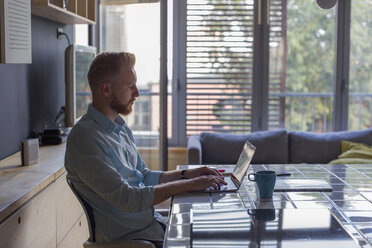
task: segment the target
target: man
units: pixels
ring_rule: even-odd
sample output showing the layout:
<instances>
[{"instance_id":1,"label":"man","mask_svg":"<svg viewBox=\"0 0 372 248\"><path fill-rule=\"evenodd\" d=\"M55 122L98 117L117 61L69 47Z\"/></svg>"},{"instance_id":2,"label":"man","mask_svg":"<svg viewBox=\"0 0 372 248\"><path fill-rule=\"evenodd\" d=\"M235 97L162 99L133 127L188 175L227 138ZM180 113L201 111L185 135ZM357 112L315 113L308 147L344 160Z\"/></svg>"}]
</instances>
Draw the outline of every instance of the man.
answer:
<instances>
[{"instance_id":1,"label":"man","mask_svg":"<svg viewBox=\"0 0 372 248\"><path fill-rule=\"evenodd\" d=\"M132 53L101 53L93 60L88 73L88 79L92 94L92 102L87 112L72 129L69 135L66 148L65 165L69 178L74 184L77 190L92 207L96 223L96 228L95 232L97 241L107 241L117 239L143 239L158 242L163 241L164 231L161 216L155 212L153 206L167 199L173 195L193 191L203 190L209 187L217 187L221 184L226 184L218 171L205 167L183 171L169 171L165 172L149 170L141 158L134 143L132 133L119 114L128 115L132 110L132 106L139 93L136 83L136 73L134 69L135 57Z\"/></svg>"}]
</instances>

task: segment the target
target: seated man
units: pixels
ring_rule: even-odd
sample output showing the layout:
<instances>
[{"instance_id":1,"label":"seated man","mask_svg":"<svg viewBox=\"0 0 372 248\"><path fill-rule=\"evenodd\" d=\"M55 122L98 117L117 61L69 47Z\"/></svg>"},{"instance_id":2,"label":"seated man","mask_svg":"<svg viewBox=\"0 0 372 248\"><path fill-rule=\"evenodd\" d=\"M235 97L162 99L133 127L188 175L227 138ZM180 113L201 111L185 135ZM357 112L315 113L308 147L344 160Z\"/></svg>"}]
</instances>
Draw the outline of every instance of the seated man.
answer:
<instances>
[{"instance_id":1,"label":"seated man","mask_svg":"<svg viewBox=\"0 0 372 248\"><path fill-rule=\"evenodd\" d=\"M161 245L164 234L164 227L161 216L155 212L153 206L167 199L173 195L193 191L203 190L209 187L218 187L221 183L225 183L222 176L218 171L205 167L183 171L169 171L165 172L149 170L140 156L135 145L131 131L119 114L128 115L132 110L132 106L139 93L136 83L136 74L134 69L135 57L132 53L101 53L93 60L88 73L88 79L92 93L93 100L85 115L81 119L72 129L69 135L66 148L65 165L69 178L74 184L76 189L93 209L96 225L96 241L108 241L116 239L140 239L149 240Z\"/></svg>"}]
</instances>

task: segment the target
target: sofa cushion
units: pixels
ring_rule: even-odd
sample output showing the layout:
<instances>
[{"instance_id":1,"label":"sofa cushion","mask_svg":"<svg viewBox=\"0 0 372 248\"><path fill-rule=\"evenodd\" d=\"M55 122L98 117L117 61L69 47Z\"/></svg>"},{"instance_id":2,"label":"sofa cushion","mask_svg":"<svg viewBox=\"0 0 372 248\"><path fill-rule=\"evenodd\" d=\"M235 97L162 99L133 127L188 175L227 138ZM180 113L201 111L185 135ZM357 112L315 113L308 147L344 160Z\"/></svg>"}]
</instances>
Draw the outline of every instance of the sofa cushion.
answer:
<instances>
[{"instance_id":1,"label":"sofa cushion","mask_svg":"<svg viewBox=\"0 0 372 248\"><path fill-rule=\"evenodd\" d=\"M202 133L200 138L202 145L202 163L207 164L235 164L237 161L244 145L245 141L249 141L256 147L256 151L251 163L255 164L266 163L288 163L288 136L286 130L280 129L282 130L264 131L260 131L245 135L241 134L213 133Z\"/></svg>"},{"instance_id":2,"label":"sofa cushion","mask_svg":"<svg viewBox=\"0 0 372 248\"><path fill-rule=\"evenodd\" d=\"M341 143L341 149L342 153L338 156L338 159L333 160L328 163L332 164L372 164L372 146L368 146L364 144L360 143L345 141L343 140Z\"/></svg>"},{"instance_id":3,"label":"sofa cushion","mask_svg":"<svg viewBox=\"0 0 372 248\"><path fill-rule=\"evenodd\" d=\"M372 129L366 129L368 130L354 131L328 132L328 133L299 132L289 132L289 163L327 163L332 160L336 159L341 152L341 141L344 140L355 142L363 143L368 145L372 145Z\"/></svg>"}]
</instances>

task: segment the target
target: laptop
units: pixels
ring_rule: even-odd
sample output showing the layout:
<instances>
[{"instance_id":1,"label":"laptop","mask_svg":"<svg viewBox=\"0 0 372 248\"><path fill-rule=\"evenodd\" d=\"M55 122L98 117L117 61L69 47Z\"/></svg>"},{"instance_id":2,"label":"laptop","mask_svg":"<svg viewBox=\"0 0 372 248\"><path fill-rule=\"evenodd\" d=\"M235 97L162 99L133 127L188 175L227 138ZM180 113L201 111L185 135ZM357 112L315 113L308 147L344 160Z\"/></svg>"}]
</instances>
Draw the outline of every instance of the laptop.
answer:
<instances>
[{"instance_id":1,"label":"laptop","mask_svg":"<svg viewBox=\"0 0 372 248\"><path fill-rule=\"evenodd\" d=\"M215 189L211 187L203 191L196 191L199 192L206 192L204 193L214 192L218 193L219 192L236 192L240 187L248 169L256 149L250 142L246 141L244 145L241 153L239 157L238 161L233 170L232 174L228 176L225 176L224 179L227 184L228 185L221 185L221 188L217 189Z\"/></svg>"}]
</instances>

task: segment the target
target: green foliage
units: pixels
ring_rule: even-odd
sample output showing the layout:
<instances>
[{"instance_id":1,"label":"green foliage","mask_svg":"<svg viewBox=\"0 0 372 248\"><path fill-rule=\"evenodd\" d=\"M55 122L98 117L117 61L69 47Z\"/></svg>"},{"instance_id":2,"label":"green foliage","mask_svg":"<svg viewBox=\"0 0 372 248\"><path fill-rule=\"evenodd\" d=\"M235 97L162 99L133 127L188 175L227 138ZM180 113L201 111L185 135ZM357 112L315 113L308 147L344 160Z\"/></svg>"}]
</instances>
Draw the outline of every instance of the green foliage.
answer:
<instances>
[{"instance_id":1,"label":"green foliage","mask_svg":"<svg viewBox=\"0 0 372 248\"><path fill-rule=\"evenodd\" d=\"M290 0L288 4L287 29L287 62L286 85L286 90L290 92L332 92L335 50L335 10L323 10L318 7L314 1L310 0Z\"/></svg>"},{"instance_id":2,"label":"green foliage","mask_svg":"<svg viewBox=\"0 0 372 248\"><path fill-rule=\"evenodd\" d=\"M328 10L320 9L313 0L288 0L287 35L287 57L286 88L287 92L310 92L333 93L336 40L336 21L335 8ZM349 129L363 129L371 126L371 95L361 98L360 94L372 93L372 44L370 40L372 29L372 17L370 13L372 9L372 5L365 1L352 1L350 41L350 63L349 82L350 86L349 107ZM332 112L332 101L320 101L314 106L314 99L308 98L307 102L303 102L298 106L287 106L286 117L286 124L299 130L313 130L313 124L322 121L330 127ZM298 114L301 118L293 118L294 113ZM291 117L288 110L292 108ZM314 131L326 131L318 129Z\"/></svg>"}]
</instances>

